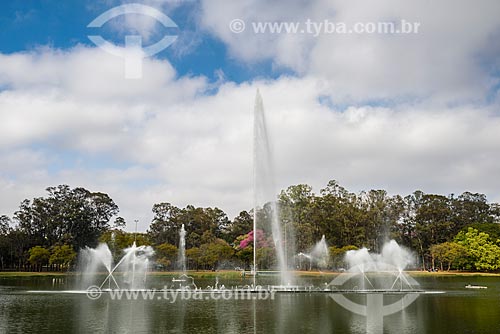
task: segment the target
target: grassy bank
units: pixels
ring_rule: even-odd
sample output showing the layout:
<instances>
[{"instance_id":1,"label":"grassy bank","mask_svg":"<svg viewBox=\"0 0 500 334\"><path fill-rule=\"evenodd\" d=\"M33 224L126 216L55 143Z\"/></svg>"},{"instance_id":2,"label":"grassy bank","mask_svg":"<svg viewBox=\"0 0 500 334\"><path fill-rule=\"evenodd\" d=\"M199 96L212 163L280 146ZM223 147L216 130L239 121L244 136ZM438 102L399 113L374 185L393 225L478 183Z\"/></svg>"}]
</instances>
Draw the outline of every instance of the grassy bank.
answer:
<instances>
[{"instance_id":1,"label":"grassy bank","mask_svg":"<svg viewBox=\"0 0 500 334\"><path fill-rule=\"evenodd\" d=\"M60 272L0 272L0 277L31 277L52 276L64 276L69 275L72 273Z\"/></svg>"},{"instance_id":2,"label":"grassy bank","mask_svg":"<svg viewBox=\"0 0 500 334\"><path fill-rule=\"evenodd\" d=\"M230 279L242 278L242 271L226 270L222 270L220 271L188 271L187 275L197 278L214 278L216 277ZM74 275L74 272L68 272L64 273L60 272L0 272L0 277L24 277L57 276ZM300 277L315 277L334 276L338 275L338 272L295 271L293 275ZM177 277L181 275L181 272L164 271L154 271L149 273L149 275L156 276L173 277ZM266 276L274 274L278 275L278 272L268 271ZM246 273L246 277L251 277L247 271Z\"/></svg>"},{"instance_id":3,"label":"grassy bank","mask_svg":"<svg viewBox=\"0 0 500 334\"><path fill-rule=\"evenodd\" d=\"M456 276L463 277L484 276L496 276L500 277L500 273L475 272L447 271L432 272L422 271L407 271L410 275L414 277L431 276Z\"/></svg>"}]
</instances>

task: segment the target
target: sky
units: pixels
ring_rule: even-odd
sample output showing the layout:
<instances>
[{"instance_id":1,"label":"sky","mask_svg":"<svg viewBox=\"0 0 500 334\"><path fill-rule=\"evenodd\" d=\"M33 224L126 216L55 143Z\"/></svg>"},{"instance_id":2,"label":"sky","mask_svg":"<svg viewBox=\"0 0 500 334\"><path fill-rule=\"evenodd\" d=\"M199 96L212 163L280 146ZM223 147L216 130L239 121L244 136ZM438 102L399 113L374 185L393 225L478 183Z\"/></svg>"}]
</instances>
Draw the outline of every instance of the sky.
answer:
<instances>
[{"instance_id":1,"label":"sky","mask_svg":"<svg viewBox=\"0 0 500 334\"><path fill-rule=\"evenodd\" d=\"M101 1L12 0L0 2L0 214L13 215L22 200L46 195L45 188L62 184L108 193L133 231L133 220L139 220L139 230L146 230L152 218L152 204L166 201L177 206L218 206L231 218L252 207L252 170L253 106L257 88L262 94L273 149L278 189L307 182L317 192L333 179L353 192L383 188L390 194L407 195L418 189L428 193L459 194L465 191L485 193L490 201L500 202L500 2L493 0L468 1L330 0L189 0ZM174 42L150 55L147 50L167 36L175 37ZM117 14L98 27L88 24L110 10ZM368 30L385 22L393 23L399 33ZM299 29L257 30L265 24L296 25ZM95 44L89 37L99 35L108 43L106 48ZM140 44L127 44L127 35L140 39ZM400 32L411 23L412 32ZM166 26L164 16L175 24Z\"/></svg>"}]
</instances>

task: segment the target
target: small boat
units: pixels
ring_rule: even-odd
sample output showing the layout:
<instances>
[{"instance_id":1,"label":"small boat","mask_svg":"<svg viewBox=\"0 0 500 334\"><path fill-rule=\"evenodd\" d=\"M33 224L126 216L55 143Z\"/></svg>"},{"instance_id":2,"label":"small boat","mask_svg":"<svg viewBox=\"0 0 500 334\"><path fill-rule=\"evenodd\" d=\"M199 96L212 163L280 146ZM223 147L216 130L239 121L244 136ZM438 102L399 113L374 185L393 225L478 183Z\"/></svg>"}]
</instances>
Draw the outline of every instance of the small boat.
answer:
<instances>
[{"instance_id":1,"label":"small boat","mask_svg":"<svg viewBox=\"0 0 500 334\"><path fill-rule=\"evenodd\" d=\"M472 289L487 289L487 286L473 285L469 284L465 286L465 288Z\"/></svg>"},{"instance_id":2,"label":"small boat","mask_svg":"<svg viewBox=\"0 0 500 334\"><path fill-rule=\"evenodd\" d=\"M241 276L244 277L249 276L253 277L254 276L259 276L259 273L257 273L253 271L246 271L242 270L241 272Z\"/></svg>"}]
</instances>

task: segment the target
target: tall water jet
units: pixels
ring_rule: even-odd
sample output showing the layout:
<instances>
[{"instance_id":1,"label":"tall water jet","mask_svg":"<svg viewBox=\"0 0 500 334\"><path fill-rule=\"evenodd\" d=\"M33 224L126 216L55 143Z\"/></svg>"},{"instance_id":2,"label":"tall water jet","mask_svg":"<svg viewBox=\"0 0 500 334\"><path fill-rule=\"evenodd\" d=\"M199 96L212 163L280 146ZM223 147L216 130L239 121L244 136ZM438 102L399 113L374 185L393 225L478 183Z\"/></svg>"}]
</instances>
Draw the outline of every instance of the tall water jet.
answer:
<instances>
[{"instance_id":1,"label":"tall water jet","mask_svg":"<svg viewBox=\"0 0 500 334\"><path fill-rule=\"evenodd\" d=\"M328 265L330 258L328 246L326 242L325 235L322 235L322 237L320 241L316 243L312 250L310 254L315 260L319 268L326 268Z\"/></svg>"},{"instance_id":2,"label":"tall water jet","mask_svg":"<svg viewBox=\"0 0 500 334\"><path fill-rule=\"evenodd\" d=\"M255 285L255 275L257 271L256 263L257 241L256 232L258 227L263 227L264 221L260 220L270 220L271 231L277 257L280 274L281 284L286 285L291 284L291 274L288 270L287 263L285 255L279 216L279 209L276 200L277 195L271 149L269 139L264 111L263 102L259 91L257 90L254 109L254 158L253 162L254 166L254 237L253 243L254 257L254 287ZM268 208L268 217L262 218L258 216L258 210Z\"/></svg>"},{"instance_id":3,"label":"tall water jet","mask_svg":"<svg viewBox=\"0 0 500 334\"><path fill-rule=\"evenodd\" d=\"M185 228L183 223L179 232L179 249L178 262L179 268L184 274L186 271L186 264L185 249L186 247L185 242L186 232Z\"/></svg>"}]
</instances>

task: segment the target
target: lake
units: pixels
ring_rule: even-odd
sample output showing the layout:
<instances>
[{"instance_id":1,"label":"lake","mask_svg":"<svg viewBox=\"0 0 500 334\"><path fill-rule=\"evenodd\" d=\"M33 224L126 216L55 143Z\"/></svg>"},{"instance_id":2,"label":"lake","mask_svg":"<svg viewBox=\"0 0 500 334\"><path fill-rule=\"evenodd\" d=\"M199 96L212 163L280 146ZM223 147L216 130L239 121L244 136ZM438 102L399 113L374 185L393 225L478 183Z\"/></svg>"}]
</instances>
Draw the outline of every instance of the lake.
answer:
<instances>
[{"instance_id":1,"label":"lake","mask_svg":"<svg viewBox=\"0 0 500 334\"><path fill-rule=\"evenodd\" d=\"M48 292L75 289L72 276L9 277L0 275L0 333L303 333L472 333L500 333L500 277L462 276L437 276L415 276L421 288L429 292L444 292L419 294L414 302L394 313L381 318L380 328L368 326L370 318L352 312L340 305L330 293L277 293L272 296L253 299L198 299L180 300L166 299L161 293L157 293L151 298L138 298L134 300L117 300L105 292L93 301L83 293L54 293ZM150 276L147 285L157 288L171 283L171 278L164 276ZM361 294L343 294L351 302L361 305L368 303L368 296ZM319 278L301 278L301 284L325 285L329 279ZM243 285L251 282L249 278L237 280L219 280L219 285ZM404 295L387 295L383 301L384 305L398 303ZM198 286L216 285L213 279L196 280ZM486 285L489 289L465 289L466 284Z\"/></svg>"}]
</instances>

